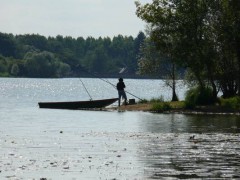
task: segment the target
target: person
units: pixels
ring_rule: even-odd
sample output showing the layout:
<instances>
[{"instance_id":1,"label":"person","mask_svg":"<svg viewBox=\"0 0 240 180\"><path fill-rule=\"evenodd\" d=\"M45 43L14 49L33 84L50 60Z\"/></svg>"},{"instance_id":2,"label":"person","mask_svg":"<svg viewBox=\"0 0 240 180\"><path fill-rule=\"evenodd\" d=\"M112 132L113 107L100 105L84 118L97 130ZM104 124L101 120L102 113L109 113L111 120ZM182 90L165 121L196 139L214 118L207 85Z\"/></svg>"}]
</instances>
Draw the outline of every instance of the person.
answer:
<instances>
[{"instance_id":1,"label":"person","mask_svg":"<svg viewBox=\"0 0 240 180\"><path fill-rule=\"evenodd\" d=\"M127 102L127 97L125 92L124 89L126 87L123 81L123 78L119 78L119 82L117 84L118 96L119 94L118 106L120 106L121 100L122 97L124 99L124 103L126 106Z\"/></svg>"}]
</instances>

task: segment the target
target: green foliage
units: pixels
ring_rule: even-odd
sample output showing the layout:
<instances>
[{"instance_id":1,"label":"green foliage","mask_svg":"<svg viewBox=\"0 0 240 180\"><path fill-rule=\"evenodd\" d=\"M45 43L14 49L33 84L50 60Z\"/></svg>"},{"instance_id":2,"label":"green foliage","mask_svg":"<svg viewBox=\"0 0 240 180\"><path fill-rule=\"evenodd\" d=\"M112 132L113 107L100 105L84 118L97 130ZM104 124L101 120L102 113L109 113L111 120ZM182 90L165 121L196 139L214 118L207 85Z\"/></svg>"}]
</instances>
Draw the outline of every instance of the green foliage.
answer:
<instances>
[{"instance_id":1,"label":"green foliage","mask_svg":"<svg viewBox=\"0 0 240 180\"><path fill-rule=\"evenodd\" d=\"M215 103L216 101L215 97L213 96L213 92L211 88L205 87L207 88L203 88L197 87L198 88L193 88L189 90L186 92L185 103L185 107L188 108L193 108L198 105L210 105Z\"/></svg>"},{"instance_id":2,"label":"green foliage","mask_svg":"<svg viewBox=\"0 0 240 180\"><path fill-rule=\"evenodd\" d=\"M138 103L142 104L147 103L152 103L150 104L156 103L160 103L164 102L164 98L165 97L161 96L158 98L151 98L150 100L144 99L139 100Z\"/></svg>"},{"instance_id":3,"label":"green foliage","mask_svg":"<svg viewBox=\"0 0 240 180\"><path fill-rule=\"evenodd\" d=\"M0 74L5 77L6 76L8 75L8 64L5 57L4 57L0 55Z\"/></svg>"},{"instance_id":4,"label":"green foliage","mask_svg":"<svg viewBox=\"0 0 240 180\"><path fill-rule=\"evenodd\" d=\"M234 97L226 99L221 98L220 101L221 106L228 109L236 110L240 110L240 97L238 96L236 97Z\"/></svg>"},{"instance_id":5,"label":"green foliage","mask_svg":"<svg viewBox=\"0 0 240 180\"><path fill-rule=\"evenodd\" d=\"M196 105L196 96L197 96L195 91L197 90L193 89L190 89L192 90L188 90L186 94L185 101L185 106L186 108L190 108L190 109L195 107Z\"/></svg>"},{"instance_id":6,"label":"green foliage","mask_svg":"<svg viewBox=\"0 0 240 180\"><path fill-rule=\"evenodd\" d=\"M18 75L20 70L19 71L19 67L18 64L13 64L11 68L11 75L16 76Z\"/></svg>"},{"instance_id":7,"label":"green foliage","mask_svg":"<svg viewBox=\"0 0 240 180\"><path fill-rule=\"evenodd\" d=\"M224 97L230 97L235 95L240 92L240 55L239 51L240 47L240 38L239 34L240 28L240 4L238 0L226 1L228 0L218 1L186 0L183 1L167 0L153 0L152 3L147 3L142 6L140 2L136 2L136 13L138 17L147 22L150 28L149 33L150 40L155 45L157 50L171 57L172 60L179 65L186 68L192 73L197 84L202 87L211 85L215 98L217 95L218 85L220 85ZM155 62L146 61L146 69L152 65L154 66Z\"/></svg>"},{"instance_id":8,"label":"green foliage","mask_svg":"<svg viewBox=\"0 0 240 180\"><path fill-rule=\"evenodd\" d=\"M82 75L89 76L86 70L92 73L97 73L101 75L117 76L120 69L127 68L127 71L121 76L132 76L136 74L137 64L137 52L138 54L142 42L145 37L144 33L140 32L136 39L131 36L124 36L120 35L116 36L111 39L109 37L103 38L99 37L98 39L91 37L85 38L79 37L76 39L69 36L65 37L59 35L55 37L45 37L37 34L15 35L0 33L0 53L6 62L0 62L0 73L6 75L6 74L15 76L34 77L51 77L80 76ZM46 55L46 52L53 54L51 55ZM8 58L14 58L12 60Z\"/></svg>"},{"instance_id":9,"label":"green foliage","mask_svg":"<svg viewBox=\"0 0 240 180\"><path fill-rule=\"evenodd\" d=\"M4 34L0 32L0 54L7 57L14 56L15 56L16 52L16 44L14 40L13 35L9 34Z\"/></svg>"},{"instance_id":10,"label":"green foliage","mask_svg":"<svg viewBox=\"0 0 240 180\"><path fill-rule=\"evenodd\" d=\"M62 62L59 62L58 65L57 72L57 76L60 77L66 77L70 75L71 69L70 65L67 64Z\"/></svg>"},{"instance_id":11,"label":"green foliage","mask_svg":"<svg viewBox=\"0 0 240 180\"><path fill-rule=\"evenodd\" d=\"M43 78L51 77L55 77L57 73L58 61L56 57L52 53L48 52L39 52L41 53L36 52L32 52L26 54L24 59L26 60L25 63L25 67L27 72L30 77Z\"/></svg>"},{"instance_id":12,"label":"green foliage","mask_svg":"<svg viewBox=\"0 0 240 180\"><path fill-rule=\"evenodd\" d=\"M43 36L36 34L28 34L24 35L17 35L16 37L16 41L17 39L18 43L28 45L36 48L40 50L46 50L47 48L47 43L48 43L46 38Z\"/></svg>"},{"instance_id":13,"label":"green foliage","mask_svg":"<svg viewBox=\"0 0 240 180\"><path fill-rule=\"evenodd\" d=\"M161 112L168 111L172 108L171 107L170 103L166 102L156 102L152 104L151 111L157 112Z\"/></svg>"},{"instance_id":14,"label":"green foliage","mask_svg":"<svg viewBox=\"0 0 240 180\"><path fill-rule=\"evenodd\" d=\"M142 99L137 102L140 104L142 104L150 102L146 99Z\"/></svg>"},{"instance_id":15,"label":"green foliage","mask_svg":"<svg viewBox=\"0 0 240 180\"><path fill-rule=\"evenodd\" d=\"M158 98L151 98L150 100L144 99L139 100L138 104L139 103L142 103L140 104L147 103L160 103L164 102L164 98L165 97L161 96Z\"/></svg>"},{"instance_id":16,"label":"green foliage","mask_svg":"<svg viewBox=\"0 0 240 180\"><path fill-rule=\"evenodd\" d=\"M164 98L165 97L161 96L158 98L154 98L150 99L150 103L157 103L164 102Z\"/></svg>"}]
</instances>

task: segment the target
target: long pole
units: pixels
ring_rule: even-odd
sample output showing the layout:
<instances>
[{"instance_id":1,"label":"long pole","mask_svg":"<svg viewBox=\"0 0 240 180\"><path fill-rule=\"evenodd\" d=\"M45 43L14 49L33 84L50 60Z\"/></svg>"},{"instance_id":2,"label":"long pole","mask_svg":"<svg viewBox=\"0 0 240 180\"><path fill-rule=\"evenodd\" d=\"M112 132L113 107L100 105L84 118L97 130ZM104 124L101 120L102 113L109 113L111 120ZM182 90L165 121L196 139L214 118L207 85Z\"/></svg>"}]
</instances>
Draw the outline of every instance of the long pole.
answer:
<instances>
[{"instance_id":1,"label":"long pole","mask_svg":"<svg viewBox=\"0 0 240 180\"><path fill-rule=\"evenodd\" d=\"M111 85L116 89L117 89L115 85L110 82L109 81L99 77L96 75L87 71L88 70L83 69L84 71L93 76L100 79L101 80ZM139 97L138 97L135 95L127 91L124 91L127 93L135 97L140 100L144 100L142 99Z\"/></svg>"},{"instance_id":2,"label":"long pole","mask_svg":"<svg viewBox=\"0 0 240 180\"><path fill-rule=\"evenodd\" d=\"M92 100L92 98L90 94L84 84L81 79L79 79L81 82L85 90L90 98L91 102Z\"/></svg>"},{"instance_id":3,"label":"long pole","mask_svg":"<svg viewBox=\"0 0 240 180\"><path fill-rule=\"evenodd\" d=\"M101 78L99 78L113 86L116 90L117 89L116 86L107 80L105 80ZM144 100L131 93L125 90L125 92L139 99L140 100Z\"/></svg>"}]
</instances>

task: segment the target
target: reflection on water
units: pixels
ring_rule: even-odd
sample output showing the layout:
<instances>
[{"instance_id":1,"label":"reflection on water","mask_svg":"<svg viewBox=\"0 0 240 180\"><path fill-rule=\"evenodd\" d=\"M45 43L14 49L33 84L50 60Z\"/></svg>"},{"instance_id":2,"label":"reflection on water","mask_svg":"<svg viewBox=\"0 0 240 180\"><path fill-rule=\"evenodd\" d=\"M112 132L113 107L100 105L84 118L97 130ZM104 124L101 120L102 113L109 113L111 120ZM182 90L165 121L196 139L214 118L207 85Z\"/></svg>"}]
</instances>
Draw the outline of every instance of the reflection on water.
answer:
<instances>
[{"instance_id":1,"label":"reflection on water","mask_svg":"<svg viewBox=\"0 0 240 180\"><path fill-rule=\"evenodd\" d=\"M38 109L37 102L41 100L72 100L88 98L86 94L79 93L77 79L60 79L56 80L50 79L9 79L0 79L0 179L38 179L43 178L54 179L164 179L168 178L179 179L197 178L201 179L222 178L236 179L240 178L240 158L239 154L240 150L240 116L216 115L193 115L171 114L157 114L138 112L103 112L58 110ZM149 84L157 85L160 81L136 80L128 80L140 97L151 97L151 93L136 91L142 84L152 89ZM100 91L101 86L88 82L90 86L95 86L96 96L101 92L104 97L114 96L116 92Z\"/></svg>"},{"instance_id":2,"label":"reflection on water","mask_svg":"<svg viewBox=\"0 0 240 180\"><path fill-rule=\"evenodd\" d=\"M0 161L0 177L9 177L19 179L29 179L45 177L49 179L115 179L159 179L168 177L177 178L240 178L239 161L240 140L239 132L240 128L239 123L239 117L235 116L206 116L202 119L198 116L173 115L151 114L152 113L116 112L64 111L57 110L36 110L32 115L23 114L24 118L18 117L9 121L5 118L1 121L0 132L0 156L2 157Z\"/></svg>"},{"instance_id":3,"label":"reflection on water","mask_svg":"<svg viewBox=\"0 0 240 180\"><path fill-rule=\"evenodd\" d=\"M164 114L160 116L157 114L149 114L141 117L142 121L141 122L141 126L147 131L153 132L174 133L206 133L210 132L219 133L240 133L240 118L239 116L225 115L194 115L172 114ZM151 119L150 121L148 120Z\"/></svg>"},{"instance_id":4,"label":"reflection on water","mask_svg":"<svg viewBox=\"0 0 240 180\"><path fill-rule=\"evenodd\" d=\"M150 131L153 132L144 139L140 140L138 153L140 162L143 162L145 175L149 178L154 179L170 177L183 179L192 178L240 178L240 160L240 147L239 143L240 137L238 133L240 132L240 118L237 116L215 116L200 115L189 116L172 114L174 115L155 115L154 120L155 123L149 123L148 118L143 121L145 123L142 127L146 128L146 131Z\"/></svg>"},{"instance_id":5,"label":"reflection on water","mask_svg":"<svg viewBox=\"0 0 240 180\"><path fill-rule=\"evenodd\" d=\"M166 177L185 178L240 178L240 172L239 167L240 163L239 158L240 158L239 151L240 150L239 143L239 136L232 134L218 134L214 133L208 134L195 134L195 138L190 140L190 136L188 133L174 134L170 134L156 134L141 142L139 146L139 156L144 165L145 169L144 168L145 175L150 178L162 178Z\"/></svg>"}]
</instances>

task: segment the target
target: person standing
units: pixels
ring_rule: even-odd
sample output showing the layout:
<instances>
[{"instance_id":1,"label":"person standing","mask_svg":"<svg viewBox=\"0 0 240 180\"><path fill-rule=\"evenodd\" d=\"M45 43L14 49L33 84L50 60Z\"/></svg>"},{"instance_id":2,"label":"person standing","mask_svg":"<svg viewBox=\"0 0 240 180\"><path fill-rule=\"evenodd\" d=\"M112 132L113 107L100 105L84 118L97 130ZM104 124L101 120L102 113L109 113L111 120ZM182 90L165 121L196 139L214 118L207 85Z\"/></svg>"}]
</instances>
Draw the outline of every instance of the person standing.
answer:
<instances>
[{"instance_id":1,"label":"person standing","mask_svg":"<svg viewBox=\"0 0 240 180\"><path fill-rule=\"evenodd\" d=\"M118 106L120 106L121 100L122 97L124 99L124 103L126 106L127 102L127 97L125 92L124 89L126 87L123 81L123 78L119 78L119 82L117 84L118 96L119 94Z\"/></svg>"}]
</instances>

